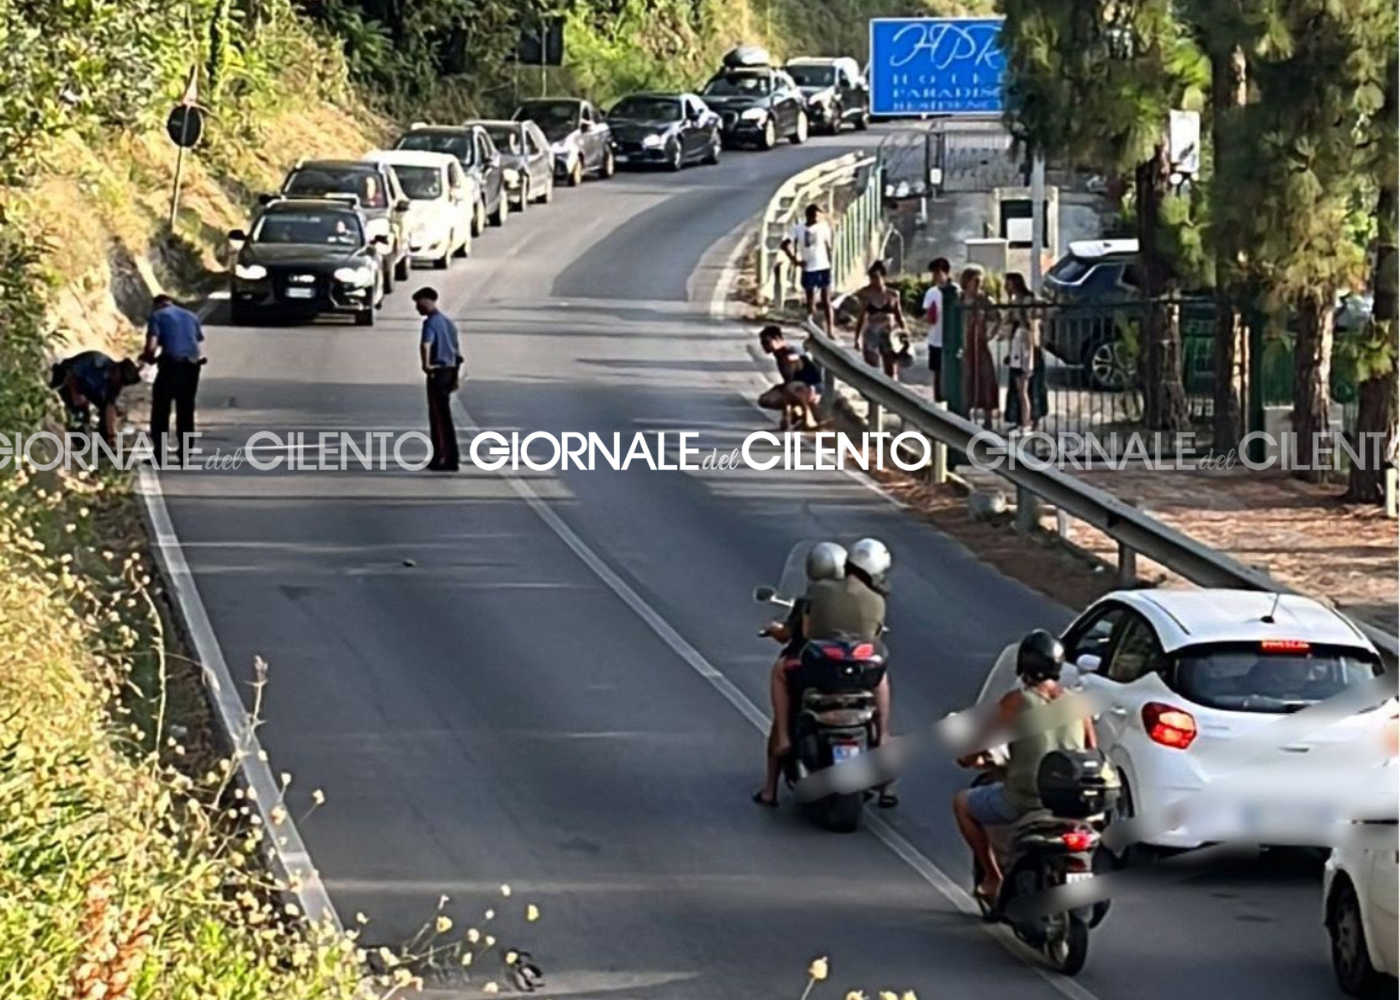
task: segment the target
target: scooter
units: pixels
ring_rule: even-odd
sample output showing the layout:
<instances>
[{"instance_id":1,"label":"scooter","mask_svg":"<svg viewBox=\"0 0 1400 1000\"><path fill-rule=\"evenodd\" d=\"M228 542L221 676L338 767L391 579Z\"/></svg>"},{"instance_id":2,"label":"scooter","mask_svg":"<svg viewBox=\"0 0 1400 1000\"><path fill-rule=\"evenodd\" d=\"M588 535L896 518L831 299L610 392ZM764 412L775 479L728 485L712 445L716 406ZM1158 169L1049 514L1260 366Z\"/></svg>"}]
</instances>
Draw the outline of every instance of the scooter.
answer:
<instances>
[{"instance_id":1,"label":"scooter","mask_svg":"<svg viewBox=\"0 0 1400 1000\"><path fill-rule=\"evenodd\" d=\"M1109 909L1108 899L1050 914L1041 913L1031 897L1059 887L1085 883L1112 866L1099 846L1107 810L1117 792L1111 767L1098 751L1065 751L1048 754L1038 774L1038 790L1047 807L1027 814L1012 825L989 827L987 831L1004 878L996 901L988 901L977 890L986 875L973 858L973 895L986 919L1007 924L1018 939L1042 953L1054 969L1071 977L1082 969L1087 959L1089 931L1103 921ZM997 748L982 757L982 771L973 782L974 787L1001 780L1006 748Z\"/></svg>"},{"instance_id":2,"label":"scooter","mask_svg":"<svg viewBox=\"0 0 1400 1000\"><path fill-rule=\"evenodd\" d=\"M800 689L795 689L791 739L793 749L782 761L785 781L790 789L814 773L852 761L869 751L876 741L876 703L874 691L884 676L886 653L882 643L853 640L824 640L807 642L800 652L801 663L796 676L801 678ZM804 804L804 811L815 821L833 832L854 832L861 826L866 790L834 792ZM791 608L794 602L768 586L755 589L754 600Z\"/></svg>"}]
</instances>

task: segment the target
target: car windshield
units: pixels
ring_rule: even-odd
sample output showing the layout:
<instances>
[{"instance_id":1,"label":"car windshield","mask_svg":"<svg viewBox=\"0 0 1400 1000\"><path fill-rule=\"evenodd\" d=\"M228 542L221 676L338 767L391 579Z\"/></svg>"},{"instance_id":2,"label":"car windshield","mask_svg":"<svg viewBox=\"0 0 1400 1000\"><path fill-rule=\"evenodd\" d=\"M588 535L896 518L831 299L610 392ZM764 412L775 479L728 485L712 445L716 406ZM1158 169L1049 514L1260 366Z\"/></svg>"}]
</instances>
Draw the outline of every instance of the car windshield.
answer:
<instances>
[{"instance_id":1,"label":"car windshield","mask_svg":"<svg viewBox=\"0 0 1400 1000\"><path fill-rule=\"evenodd\" d=\"M398 142L396 148L402 150L448 153L458 159L461 163L469 165L474 162L474 145L471 134L466 132L445 132L415 131L405 134Z\"/></svg>"},{"instance_id":2,"label":"car windshield","mask_svg":"<svg viewBox=\"0 0 1400 1000\"><path fill-rule=\"evenodd\" d=\"M673 121L681 118L681 106L678 100L670 98L634 96L625 98L613 108L610 117L638 121Z\"/></svg>"},{"instance_id":3,"label":"car windshield","mask_svg":"<svg viewBox=\"0 0 1400 1000\"><path fill-rule=\"evenodd\" d=\"M1359 650L1337 647L1314 647L1310 649L1265 649L1259 644L1231 644L1184 651L1178 658L1171 687L1189 700L1205 707L1226 710L1273 713L1297 711L1338 694L1381 673L1382 667L1373 657Z\"/></svg>"},{"instance_id":4,"label":"car windshield","mask_svg":"<svg viewBox=\"0 0 1400 1000\"><path fill-rule=\"evenodd\" d=\"M1066 284L1074 284L1081 280L1090 268L1084 261L1076 257L1066 257L1052 267L1046 276L1056 281Z\"/></svg>"},{"instance_id":5,"label":"car windshield","mask_svg":"<svg viewBox=\"0 0 1400 1000\"><path fill-rule=\"evenodd\" d=\"M442 197L444 188L442 172L440 168L427 166L405 166L395 165L393 169L405 194L412 200L435 200Z\"/></svg>"},{"instance_id":6,"label":"car windshield","mask_svg":"<svg viewBox=\"0 0 1400 1000\"><path fill-rule=\"evenodd\" d=\"M785 70L799 87L825 87L832 86L835 82L835 69L831 66L807 65L788 65Z\"/></svg>"},{"instance_id":7,"label":"car windshield","mask_svg":"<svg viewBox=\"0 0 1400 1000\"><path fill-rule=\"evenodd\" d=\"M575 129L579 125L581 111L578 103L571 101L542 101L540 102L528 102L520 107L514 116L516 120L533 120L552 141L562 137Z\"/></svg>"},{"instance_id":8,"label":"car windshield","mask_svg":"<svg viewBox=\"0 0 1400 1000\"><path fill-rule=\"evenodd\" d=\"M371 170L312 168L298 169L291 175L283 189L286 195L313 197L331 194L347 194L357 196L363 208L378 209L387 207L387 196L379 175Z\"/></svg>"},{"instance_id":9,"label":"car windshield","mask_svg":"<svg viewBox=\"0 0 1400 1000\"><path fill-rule=\"evenodd\" d=\"M708 95L721 96L765 96L771 93L771 79L765 74L729 74L711 79L703 92Z\"/></svg>"},{"instance_id":10,"label":"car windshield","mask_svg":"<svg viewBox=\"0 0 1400 1000\"><path fill-rule=\"evenodd\" d=\"M363 239L359 219L350 212L301 212L284 211L265 214L258 220L251 237L255 244L330 245L353 247L361 245Z\"/></svg>"},{"instance_id":11,"label":"car windshield","mask_svg":"<svg viewBox=\"0 0 1400 1000\"><path fill-rule=\"evenodd\" d=\"M522 152L520 127L512 125L493 125L485 127L487 132L499 150L504 154L517 155Z\"/></svg>"}]
</instances>

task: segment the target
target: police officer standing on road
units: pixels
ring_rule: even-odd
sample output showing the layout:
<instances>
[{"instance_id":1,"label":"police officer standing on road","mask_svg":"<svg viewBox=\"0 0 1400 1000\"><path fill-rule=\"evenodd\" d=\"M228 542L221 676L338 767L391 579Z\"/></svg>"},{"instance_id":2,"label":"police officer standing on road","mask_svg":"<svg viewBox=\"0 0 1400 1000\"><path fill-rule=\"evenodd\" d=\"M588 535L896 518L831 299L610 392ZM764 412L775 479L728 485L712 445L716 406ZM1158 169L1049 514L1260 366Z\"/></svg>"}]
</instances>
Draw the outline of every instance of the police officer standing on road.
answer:
<instances>
[{"instance_id":1,"label":"police officer standing on road","mask_svg":"<svg viewBox=\"0 0 1400 1000\"><path fill-rule=\"evenodd\" d=\"M423 319L420 353L421 366L425 374L433 455L427 468L431 471L456 472L460 466L460 454L451 412L451 396L459 387L462 362L458 330L453 321L438 309L438 292L426 286L413 294L415 305Z\"/></svg>"},{"instance_id":2,"label":"police officer standing on road","mask_svg":"<svg viewBox=\"0 0 1400 1000\"><path fill-rule=\"evenodd\" d=\"M168 432L172 403L176 414L178 464L184 465L189 438L195 433L195 409L201 366L205 363L200 346L204 339L201 323L195 314L175 304L169 295L159 294L153 298L153 309L148 321L146 346L141 360L157 364L157 373L152 390L151 434L156 464L163 465L165 457L165 437Z\"/></svg>"}]
</instances>

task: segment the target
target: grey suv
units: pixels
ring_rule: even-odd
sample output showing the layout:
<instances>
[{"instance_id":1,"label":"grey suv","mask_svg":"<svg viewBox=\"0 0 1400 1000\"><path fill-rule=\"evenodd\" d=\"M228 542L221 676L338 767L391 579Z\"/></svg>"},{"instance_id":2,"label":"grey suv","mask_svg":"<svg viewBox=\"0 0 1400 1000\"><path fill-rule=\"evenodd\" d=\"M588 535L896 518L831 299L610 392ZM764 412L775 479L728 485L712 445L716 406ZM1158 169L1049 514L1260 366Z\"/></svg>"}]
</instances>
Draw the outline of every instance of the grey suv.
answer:
<instances>
[{"instance_id":1,"label":"grey suv","mask_svg":"<svg viewBox=\"0 0 1400 1000\"><path fill-rule=\"evenodd\" d=\"M318 198L337 195L354 195L358 200L358 208L366 219L367 236L371 241L383 237L383 291L391 292L395 281L407 281L410 274L409 248L405 225L406 214L411 204L390 168L378 163L341 160L298 161L285 179L280 192L286 198ZM274 198L264 195L263 204L269 204Z\"/></svg>"}]
</instances>

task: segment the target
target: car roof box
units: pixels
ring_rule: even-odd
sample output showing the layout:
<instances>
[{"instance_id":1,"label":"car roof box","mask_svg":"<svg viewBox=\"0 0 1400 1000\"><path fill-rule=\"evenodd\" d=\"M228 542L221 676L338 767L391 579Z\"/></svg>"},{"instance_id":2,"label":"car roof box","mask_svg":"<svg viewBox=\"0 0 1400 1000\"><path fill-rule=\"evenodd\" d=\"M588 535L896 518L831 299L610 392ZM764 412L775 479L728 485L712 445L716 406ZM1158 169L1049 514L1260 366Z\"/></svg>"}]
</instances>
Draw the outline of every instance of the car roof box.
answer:
<instances>
[{"instance_id":1,"label":"car roof box","mask_svg":"<svg viewBox=\"0 0 1400 1000\"><path fill-rule=\"evenodd\" d=\"M770 53L765 48L755 45L740 45L726 53L722 60L725 67L731 69L750 67L765 67L773 65Z\"/></svg>"}]
</instances>

